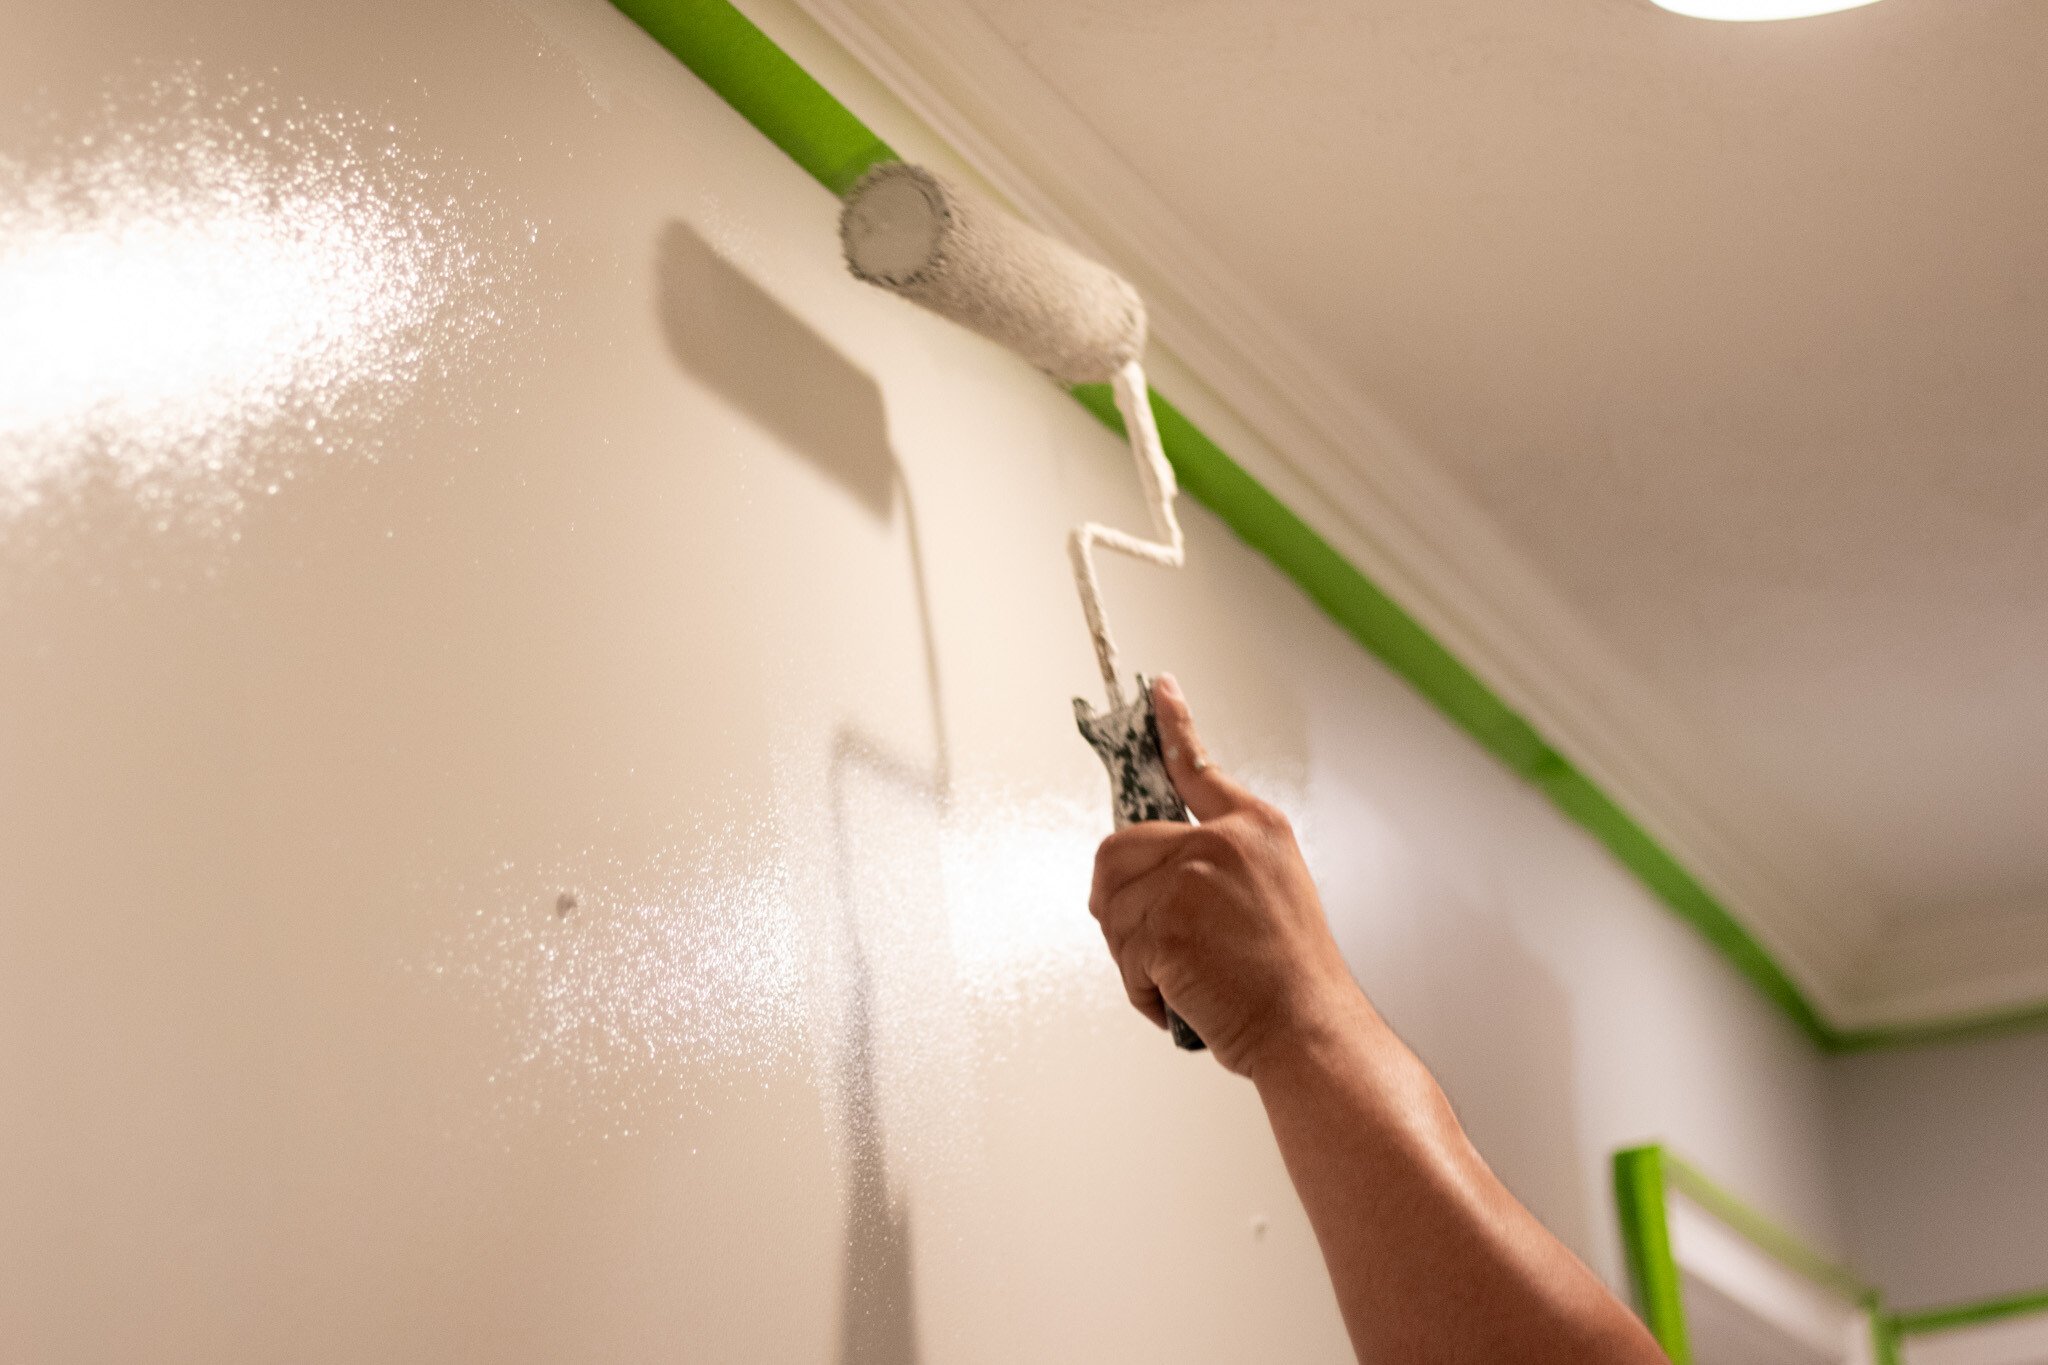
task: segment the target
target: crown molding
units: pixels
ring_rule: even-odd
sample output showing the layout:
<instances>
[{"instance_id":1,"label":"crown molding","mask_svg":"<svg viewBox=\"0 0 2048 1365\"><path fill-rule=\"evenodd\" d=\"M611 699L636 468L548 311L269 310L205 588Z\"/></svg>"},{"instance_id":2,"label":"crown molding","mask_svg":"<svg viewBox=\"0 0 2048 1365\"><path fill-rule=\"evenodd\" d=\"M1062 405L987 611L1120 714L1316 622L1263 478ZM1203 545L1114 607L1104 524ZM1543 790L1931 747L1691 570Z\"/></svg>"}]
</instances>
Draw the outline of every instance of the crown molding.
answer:
<instances>
[{"instance_id":1,"label":"crown molding","mask_svg":"<svg viewBox=\"0 0 2048 1365\"><path fill-rule=\"evenodd\" d=\"M2031 1011L2048 997L2048 905L2024 901L2010 904L1929 908L1897 914L1883 924L1851 978L1840 1025L1849 1030L1939 1024L1972 1016Z\"/></svg>"}]
</instances>

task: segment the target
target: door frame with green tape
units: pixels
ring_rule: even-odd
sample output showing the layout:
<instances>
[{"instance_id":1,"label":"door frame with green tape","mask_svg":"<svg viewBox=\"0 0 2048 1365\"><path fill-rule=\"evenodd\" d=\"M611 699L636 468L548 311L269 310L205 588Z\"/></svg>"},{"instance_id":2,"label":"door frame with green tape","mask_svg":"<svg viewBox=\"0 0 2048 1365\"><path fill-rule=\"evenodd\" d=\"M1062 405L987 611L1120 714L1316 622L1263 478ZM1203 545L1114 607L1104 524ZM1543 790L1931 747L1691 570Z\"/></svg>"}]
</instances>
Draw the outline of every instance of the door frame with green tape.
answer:
<instances>
[{"instance_id":1,"label":"door frame with green tape","mask_svg":"<svg viewBox=\"0 0 2048 1365\"><path fill-rule=\"evenodd\" d=\"M1704 1297L1714 1296L1713 1311L1744 1310L1767 1330L1859 1365L2048 1365L2048 1289L1973 1302L1900 1312L1888 1308L1880 1291L1858 1272L1823 1253L1659 1143L1619 1150L1612 1159L1616 1204L1638 1311L1675 1365L1692 1365L1699 1358L1694 1319Z\"/></svg>"},{"instance_id":2,"label":"door frame with green tape","mask_svg":"<svg viewBox=\"0 0 2048 1365\"><path fill-rule=\"evenodd\" d=\"M1898 1365L1881 1295L1861 1277L1745 1203L1659 1144L1618 1151L1614 1159L1615 1193L1637 1306L1650 1330L1676 1365L1706 1364L1703 1320L1760 1340L1775 1340L1843 1365Z\"/></svg>"}]
</instances>

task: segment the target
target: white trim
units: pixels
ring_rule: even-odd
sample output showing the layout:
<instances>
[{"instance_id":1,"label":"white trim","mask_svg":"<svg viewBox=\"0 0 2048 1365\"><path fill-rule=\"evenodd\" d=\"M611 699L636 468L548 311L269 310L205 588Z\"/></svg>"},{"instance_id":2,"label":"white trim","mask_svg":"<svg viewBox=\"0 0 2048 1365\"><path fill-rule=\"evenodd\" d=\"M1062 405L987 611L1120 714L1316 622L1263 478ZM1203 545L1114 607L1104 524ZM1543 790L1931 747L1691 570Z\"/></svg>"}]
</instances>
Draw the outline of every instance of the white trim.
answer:
<instances>
[{"instance_id":1,"label":"white trim","mask_svg":"<svg viewBox=\"0 0 2048 1365\"><path fill-rule=\"evenodd\" d=\"M1841 1365L1871 1365L1874 1354L1871 1312L1866 1306L1789 1269L1677 1189L1668 1191L1666 1214L1674 1261L1682 1272L1705 1283L1747 1311L1760 1326Z\"/></svg>"},{"instance_id":2,"label":"white trim","mask_svg":"<svg viewBox=\"0 0 2048 1365\"><path fill-rule=\"evenodd\" d=\"M1897 916L1882 926L1853 979L1854 1006L1844 1024L1939 1021L1970 1013L2023 1008L2048 1000L2048 905L2025 903L1985 908L1950 907Z\"/></svg>"}]
</instances>

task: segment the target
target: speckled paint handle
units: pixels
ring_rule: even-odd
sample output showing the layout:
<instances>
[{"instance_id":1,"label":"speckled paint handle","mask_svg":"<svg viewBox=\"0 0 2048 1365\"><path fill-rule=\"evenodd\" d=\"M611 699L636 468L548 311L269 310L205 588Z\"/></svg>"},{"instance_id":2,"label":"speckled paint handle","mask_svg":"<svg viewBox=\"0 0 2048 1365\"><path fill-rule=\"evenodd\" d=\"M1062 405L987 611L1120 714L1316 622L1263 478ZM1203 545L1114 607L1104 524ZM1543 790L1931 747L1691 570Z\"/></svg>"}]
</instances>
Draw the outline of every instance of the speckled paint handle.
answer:
<instances>
[{"instance_id":1,"label":"speckled paint handle","mask_svg":"<svg viewBox=\"0 0 2048 1365\"><path fill-rule=\"evenodd\" d=\"M1110 779L1115 828L1146 821L1165 820L1193 823L1166 769L1148 680L1141 675L1137 679L1137 699L1120 708L1098 713L1079 697L1073 702L1078 728L1102 759ZM1190 1051L1204 1050L1206 1043L1168 1004L1166 1012L1169 1032L1177 1047Z\"/></svg>"}]
</instances>

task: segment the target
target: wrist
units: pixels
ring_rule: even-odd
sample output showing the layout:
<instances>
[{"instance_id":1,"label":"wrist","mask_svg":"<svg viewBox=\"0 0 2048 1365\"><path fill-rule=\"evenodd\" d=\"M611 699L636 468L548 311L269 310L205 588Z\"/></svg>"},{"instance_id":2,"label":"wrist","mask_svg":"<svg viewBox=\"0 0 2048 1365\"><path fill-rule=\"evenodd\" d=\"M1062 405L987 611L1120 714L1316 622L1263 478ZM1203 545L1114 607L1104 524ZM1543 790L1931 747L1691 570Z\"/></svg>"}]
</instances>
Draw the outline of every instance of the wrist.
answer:
<instances>
[{"instance_id":1,"label":"wrist","mask_svg":"<svg viewBox=\"0 0 2048 1365\"><path fill-rule=\"evenodd\" d=\"M1281 1013L1244 1052L1237 1068L1260 1088L1282 1076L1329 1065L1354 1065L1389 1045L1401 1046L1361 990L1347 977L1343 983Z\"/></svg>"},{"instance_id":2,"label":"wrist","mask_svg":"<svg viewBox=\"0 0 2048 1365\"><path fill-rule=\"evenodd\" d=\"M1277 1131L1288 1121L1300 1122L1304 1115L1342 1111L1356 1141L1376 1144L1384 1154L1399 1150L1413 1159L1426 1152L1444 1153L1461 1130L1429 1071L1358 991L1354 1000L1320 1011L1288 1030L1264 1039L1241 1070L1251 1079Z\"/></svg>"}]
</instances>

